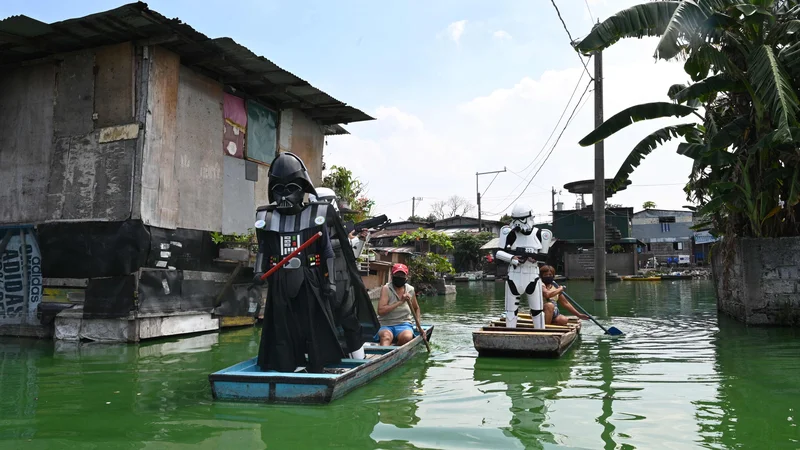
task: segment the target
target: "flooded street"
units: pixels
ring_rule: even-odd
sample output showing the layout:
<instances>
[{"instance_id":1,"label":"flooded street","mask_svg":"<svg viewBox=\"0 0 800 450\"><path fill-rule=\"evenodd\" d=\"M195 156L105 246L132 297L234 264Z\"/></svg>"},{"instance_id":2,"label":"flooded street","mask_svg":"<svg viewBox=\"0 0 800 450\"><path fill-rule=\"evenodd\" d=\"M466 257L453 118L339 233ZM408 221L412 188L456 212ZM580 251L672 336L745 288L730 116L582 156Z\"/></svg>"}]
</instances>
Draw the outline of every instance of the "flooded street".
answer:
<instances>
[{"instance_id":1,"label":"flooded street","mask_svg":"<svg viewBox=\"0 0 800 450\"><path fill-rule=\"evenodd\" d=\"M425 323L434 323L433 356L418 355L412 361L328 406L302 407L212 402L207 374L255 355L260 329L249 328L137 345L87 344L0 338L0 448L232 448L236 450L270 448L711 448L800 448L797 411L800 401L800 332L789 329L747 328L717 314L711 281L668 281L610 283L607 304L584 300L580 303L606 325L615 325L627 335L612 339L590 322L585 322L581 340L560 360L478 359L471 340L471 331L502 312L502 285L496 282L459 284L457 296L423 298L421 305ZM575 300L590 298L590 282L566 282Z\"/></svg>"}]
</instances>

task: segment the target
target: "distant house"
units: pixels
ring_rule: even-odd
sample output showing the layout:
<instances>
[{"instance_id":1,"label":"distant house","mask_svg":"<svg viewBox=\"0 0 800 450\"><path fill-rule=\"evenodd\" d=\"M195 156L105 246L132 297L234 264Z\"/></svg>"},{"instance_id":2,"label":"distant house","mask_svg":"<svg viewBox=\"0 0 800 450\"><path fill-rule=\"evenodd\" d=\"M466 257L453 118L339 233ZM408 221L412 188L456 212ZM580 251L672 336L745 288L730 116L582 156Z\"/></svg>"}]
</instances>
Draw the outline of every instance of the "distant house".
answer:
<instances>
[{"instance_id":1,"label":"distant house","mask_svg":"<svg viewBox=\"0 0 800 450\"><path fill-rule=\"evenodd\" d=\"M476 218L461 216L454 216L454 217L438 220L432 223L432 226L435 230L444 232L446 234L451 235L461 231L473 233L477 233L482 231L491 233L495 235L499 234L500 229L506 224L496 220L491 220L483 219L480 221Z\"/></svg>"},{"instance_id":2,"label":"distant house","mask_svg":"<svg viewBox=\"0 0 800 450\"><path fill-rule=\"evenodd\" d=\"M553 233L557 240L551 251L551 259L555 265L557 272L572 278L585 278L592 277L594 272L594 224L592 207L588 206L577 210L554 210ZM606 208L606 248L602 250L607 253L606 260L607 270L622 275L628 275L636 273L638 262L636 251L637 240L632 236L631 223L633 207ZM613 248L618 253L612 253Z\"/></svg>"},{"instance_id":3,"label":"distant house","mask_svg":"<svg viewBox=\"0 0 800 450\"><path fill-rule=\"evenodd\" d=\"M680 256L691 256L693 251L693 242L695 233L691 228L693 224L693 213L688 210L670 210L648 209L634 213L632 221L633 236L644 244L639 247L640 261L647 261L654 257L658 260L659 264L665 264L668 258L676 258Z\"/></svg>"}]
</instances>

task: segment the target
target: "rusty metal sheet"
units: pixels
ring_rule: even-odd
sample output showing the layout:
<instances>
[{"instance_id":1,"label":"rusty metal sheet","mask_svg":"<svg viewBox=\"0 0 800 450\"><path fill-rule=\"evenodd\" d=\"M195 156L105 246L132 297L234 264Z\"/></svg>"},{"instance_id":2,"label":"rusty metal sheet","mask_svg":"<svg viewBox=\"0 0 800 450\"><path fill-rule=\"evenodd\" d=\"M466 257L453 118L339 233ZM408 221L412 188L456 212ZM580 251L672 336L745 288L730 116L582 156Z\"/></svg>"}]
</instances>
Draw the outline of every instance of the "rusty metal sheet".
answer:
<instances>
[{"instance_id":1,"label":"rusty metal sheet","mask_svg":"<svg viewBox=\"0 0 800 450\"><path fill-rule=\"evenodd\" d=\"M66 55L58 68L56 86L56 101L54 107L54 132L57 137L83 135L90 133L94 127L92 116L94 112L94 52L84 52Z\"/></svg>"},{"instance_id":2,"label":"rusty metal sheet","mask_svg":"<svg viewBox=\"0 0 800 450\"><path fill-rule=\"evenodd\" d=\"M324 139L324 128L310 119L300 111L295 110L292 116L291 134L290 143L291 141L290 151L300 157L304 162L307 168L312 181L315 185L321 184L322 162Z\"/></svg>"},{"instance_id":3,"label":"rusty metal sheet","mask_svg":"<svg viewBox=\"0 0 800 450\"><path fill-rule=\"evenodd\" d=\"M182 66L180 70L180 81L178 89L176 173L179 192L179 211L178 226L184 228L211 231L222 231L222 196L223 156L219 150L222 145L222 111L223 93L221 85Z\"/></svg>"},{"instance_id":4,"label":"rusty metal sheet","mask_svg":"<svg viewBox=\"0 0 800 450\"><path fill-rule=\"evenodd\" d=\"M150 65L148 85L148 112L146 120L142 162L141 201L140 206L142 219L145 224L174 230L178 223L178 189L176 181L177 112L180 65L179 57L173 53L158 47L152 47L150 53Z\"/></svg>"},{"instance_id":5,"label":"rusty metal sheet","mask_svg":"<svg viewBox=\"0 0 800 450\"><path fill-rule=\"evenodd\" d=\"M51 63L0 71L0 187L0 224L19 223L37 223L47 219L47 182L53 143L53 113L55 68Z\"/></svg>"},{"instance_id":6,"label":"rusty metal sheet","mask_svg":"<svg viewBox=\"0 0 800 450\"><path fill-rule=\"evenodd\" d=\"M96 127L103 127L126 124L133 122L134 117L134 80L133 47L131 42L97 48L95 59L96 68L95 83L95 112L97 116L95 123Z\"/></svg>"}]
</instances>

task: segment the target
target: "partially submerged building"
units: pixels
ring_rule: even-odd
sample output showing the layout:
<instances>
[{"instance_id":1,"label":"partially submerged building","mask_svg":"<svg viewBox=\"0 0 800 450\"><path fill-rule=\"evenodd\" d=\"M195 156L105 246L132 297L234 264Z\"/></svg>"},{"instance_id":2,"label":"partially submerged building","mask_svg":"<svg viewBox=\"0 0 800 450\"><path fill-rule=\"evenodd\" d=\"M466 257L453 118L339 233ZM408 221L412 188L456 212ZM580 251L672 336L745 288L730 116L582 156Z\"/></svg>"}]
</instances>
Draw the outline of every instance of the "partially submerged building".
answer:
<instances>
[{"instance_id":1,"label":"partially submerged building","mask_svg":"<svg viewBox=\"0 0 800 450\"><path fill-rule=\"evenodd\" d=\"M695 233L692 229L693 223L693 212L688 210L673 210L645 209L634 214L632 220L633 236L644 244L639 247L640 255L640 261L644 262L651 261L654 257L659 264L665 264L673 259L677 261L680 256L691 259L693 251L693 242Z\"/></svg>"},{"instance_id":2,"label":"partially submerged building","mask_svg":"<svg viewBox=\"0 0 800 450\"><path fill-rule=\"evenodd\" d=\"M247 289L252 272L246 259L221 258L211 235L246 234L253 225L255 207L267 203L268 165L278 151L292 151L304 160L314 181L320 182L325 135L347 133L339 124L370 120L370 116L334 98L228 38L211 39L176 19L168 19L139 2L90 16L47 24L22 15L0 20L0 186L0 334L46 335L42 322L55 322L55 338L131 341L160 336L217 329L226 317L252 318L262 295Z\"/></svg>"}]
</instances>

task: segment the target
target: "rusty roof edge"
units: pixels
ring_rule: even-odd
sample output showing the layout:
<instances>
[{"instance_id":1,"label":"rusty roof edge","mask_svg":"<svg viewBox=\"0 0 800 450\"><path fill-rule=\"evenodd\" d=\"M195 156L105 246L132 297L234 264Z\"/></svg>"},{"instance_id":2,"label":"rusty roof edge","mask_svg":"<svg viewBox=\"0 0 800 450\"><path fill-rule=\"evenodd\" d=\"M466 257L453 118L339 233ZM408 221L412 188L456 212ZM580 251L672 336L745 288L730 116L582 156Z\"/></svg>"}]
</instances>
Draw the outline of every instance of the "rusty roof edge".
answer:
<instances>
[{"instance_id":1,"label":"rusty roof edge","mask_svg":"<svg viewBox=\"0 0 800 450\"><path fill-rule=\"evenodd\" d=\"M299 80L298 86L307 86L317 91L317 95L323 95L330 99L321 104L315 104L310 101L298 108L307 113L315 120L328 127L342 123L351 123L360 121L375 120L375 118L354 107L340 101L291 72L282 68L264 56L258 55L248 48L238 43L231 37L210 38L177 18L170 19L154 10L150 9L146 2L135 2L126 4L115 8L81 17L72 18L48 24L24 15L15 15L0 19L0 32L4 22L10 19L22 17L38 23L54 32L63 34L66 26L73 24L84 26L87 20L109 17L115 18L123 17L129 13L137 14L157 26L163 26L183 40L195 42L208 50L222 51L221 44L230 42L238 50L244 52L254 59L274 65L279 70ZM128 31L132 34L141 31L131 26ZM333 134L350 134L342 128Z\"/></svg>"}]
</instances>

